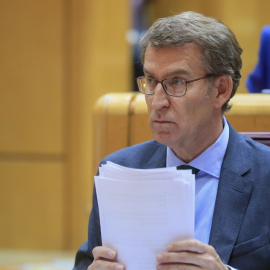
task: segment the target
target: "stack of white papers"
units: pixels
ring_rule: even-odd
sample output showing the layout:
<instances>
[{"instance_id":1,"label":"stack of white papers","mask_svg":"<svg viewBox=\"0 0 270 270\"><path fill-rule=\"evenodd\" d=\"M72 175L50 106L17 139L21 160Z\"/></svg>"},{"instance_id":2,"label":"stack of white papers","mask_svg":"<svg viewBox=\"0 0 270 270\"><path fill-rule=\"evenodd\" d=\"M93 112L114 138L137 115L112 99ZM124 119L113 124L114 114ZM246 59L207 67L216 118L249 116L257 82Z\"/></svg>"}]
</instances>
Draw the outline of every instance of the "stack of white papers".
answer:
<instances>
[{"instance_id":1,"label":"stack of white papers","mask_svg":"<svg viewBox=\"0 0 270 270\"><path fill-rule=\"evenodd\" d=\"M108 163L99 168L99 176L95 176L95 182L99 209L102 241L102 245L108 247L115 249L117 252L117 261L123 263L127 270L136 270L141 269L154 270L156 265L156 255L162 252L166 252L167 245L175 241L193 238L194 234L195 198L195 177L190 170L178 170L174 167L169 168L149 169L134 169L121 166L111 162L106 162Z\"/></svg>"}]
</instances>

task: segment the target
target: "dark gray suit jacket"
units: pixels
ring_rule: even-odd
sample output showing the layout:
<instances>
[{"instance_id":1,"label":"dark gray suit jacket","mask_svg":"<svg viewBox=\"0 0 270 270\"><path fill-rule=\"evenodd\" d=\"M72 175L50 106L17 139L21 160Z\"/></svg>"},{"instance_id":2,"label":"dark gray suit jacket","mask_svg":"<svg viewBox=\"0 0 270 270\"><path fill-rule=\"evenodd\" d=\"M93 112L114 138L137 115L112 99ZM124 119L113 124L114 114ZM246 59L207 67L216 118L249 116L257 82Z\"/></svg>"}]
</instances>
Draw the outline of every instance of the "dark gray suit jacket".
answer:
<instances>
[{"instance_id":1,"label":"dark gray suit jacket","mask_svg":"<svg viewBox=\"0 0 270 270\"><path fill-rule=\"evenodd\" d=\"M229 125L230 131L229 142L222 166L210 236L209 244L214 247L224 263L232 266L241 270L270 270L270 147L265 146L255 142L251 139L238 133ZM157 168L166 166L166 146L159 144L155 140L126 148L110 155L101 162L103 163L109 160L124 166L136 168ZM86 269L93 261L92 250L95 246L101 245L101 240L98 207L95 190L94 189L93 200L93 208L91 213L89 222L88 239L80 248L77 252L74 269Z\"/></svg>"}]
</instances>

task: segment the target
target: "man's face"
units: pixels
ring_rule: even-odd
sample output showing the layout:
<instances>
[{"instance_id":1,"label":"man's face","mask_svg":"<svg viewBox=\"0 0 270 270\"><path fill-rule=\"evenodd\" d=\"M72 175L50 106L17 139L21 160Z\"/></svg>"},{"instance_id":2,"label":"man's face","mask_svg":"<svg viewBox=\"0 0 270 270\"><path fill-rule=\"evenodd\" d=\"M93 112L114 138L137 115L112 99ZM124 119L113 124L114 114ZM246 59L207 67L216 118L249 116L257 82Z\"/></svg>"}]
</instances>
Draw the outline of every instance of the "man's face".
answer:
<instances>
[{"instance_id":1,"label":"man's face","mask_svg":"<svg viewBox=\"0 0 270 270\"><path fill-rule=\"evenodd\" d=\"M188 160L196 157L199 153L194 153L197 151L202 152L214 142L221 132L222 128L219 124L221 117L221 110L217 111L214 107L213 102L216 92L209 88L210 86L205 78L187 85L187 93L181 97L172 97L165 93L160 82L157 86L154 95L146 96L146 102L148 107L150 127L157 141L167 146L171 147L180 158ZM145 76L161 80L172 78L178 78L186 80L190 80L202 77L207 74L200 64L201 51L195 44L187 44L180 47L156 48L149 46L146 50L144 64L144 68ZM189 158L185 156L184 152L189 153L194 156Z\"/></svg>"}]
</instances>

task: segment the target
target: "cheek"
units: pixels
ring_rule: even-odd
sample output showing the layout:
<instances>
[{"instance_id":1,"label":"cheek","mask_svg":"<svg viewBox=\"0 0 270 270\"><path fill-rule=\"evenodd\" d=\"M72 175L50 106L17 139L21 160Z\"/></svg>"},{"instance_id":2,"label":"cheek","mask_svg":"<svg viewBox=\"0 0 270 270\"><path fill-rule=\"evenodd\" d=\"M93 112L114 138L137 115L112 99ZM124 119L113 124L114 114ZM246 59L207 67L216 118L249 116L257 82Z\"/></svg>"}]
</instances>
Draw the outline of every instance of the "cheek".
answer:
<instances>
[{"instance_id":1,"label":"cheek","mask_svg":"<svg viewBox=\"0 0 270 270\"><path fill-rule=\"evenodd\" d=\"M175 121L181 121L186 118L189 117L190 113L191 113L194 111L193 108L192 103L191 103L187 101L186 102L181 100L177 100L173 102L171 102L170 111L171 115L172 114L175 119Z\"/></svg>"},{"instance_id":2,"label":"cheek","mask_svg":"<svg viewBox=\"0 0 270 270\"><path fill-rule=\"evenodd\" d=\"M149 96L145 95L145 99L148 110L150 110L151 100L151 96Z\"/></svg>"},{"instance_id":3,"label":"cheek","mask_svg":"<svg viewBox=\"0 0 270 270\"><path fill-rule=\"evenodd\" d=\"M151 112L154 110L152 104L152 96L146 96L145 99L147 107L148 113L149 118L151 116Z\"/></svg>"}]
</instances>

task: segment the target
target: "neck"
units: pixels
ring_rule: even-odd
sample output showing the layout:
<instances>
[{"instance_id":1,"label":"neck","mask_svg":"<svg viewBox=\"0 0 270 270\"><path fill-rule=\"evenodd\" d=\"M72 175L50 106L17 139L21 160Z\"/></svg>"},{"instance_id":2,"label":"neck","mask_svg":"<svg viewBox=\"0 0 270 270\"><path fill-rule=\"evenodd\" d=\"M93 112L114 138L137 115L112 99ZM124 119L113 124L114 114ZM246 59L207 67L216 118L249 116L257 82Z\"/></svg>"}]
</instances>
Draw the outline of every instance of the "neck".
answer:
<instances>
[{"instance_id":1,"label":"neck","mask_svg":"<svg viewBox=\"0 0 270 270\"><path fill-rule=\"evenodd\" d=\"M215 126L214 124L215 129L207 129L203 130L199 137L192 141L188 142L186 142L182 145L178 147L173 147L171 148L176 155L177 156L183 161L186 163L188 163L195 159L197 157L213 144L214 144L221 134L224 126L223 119L222 117L221 119ZM213 130L210 133L209 130Z\"/></svg>"}]
</instances>

